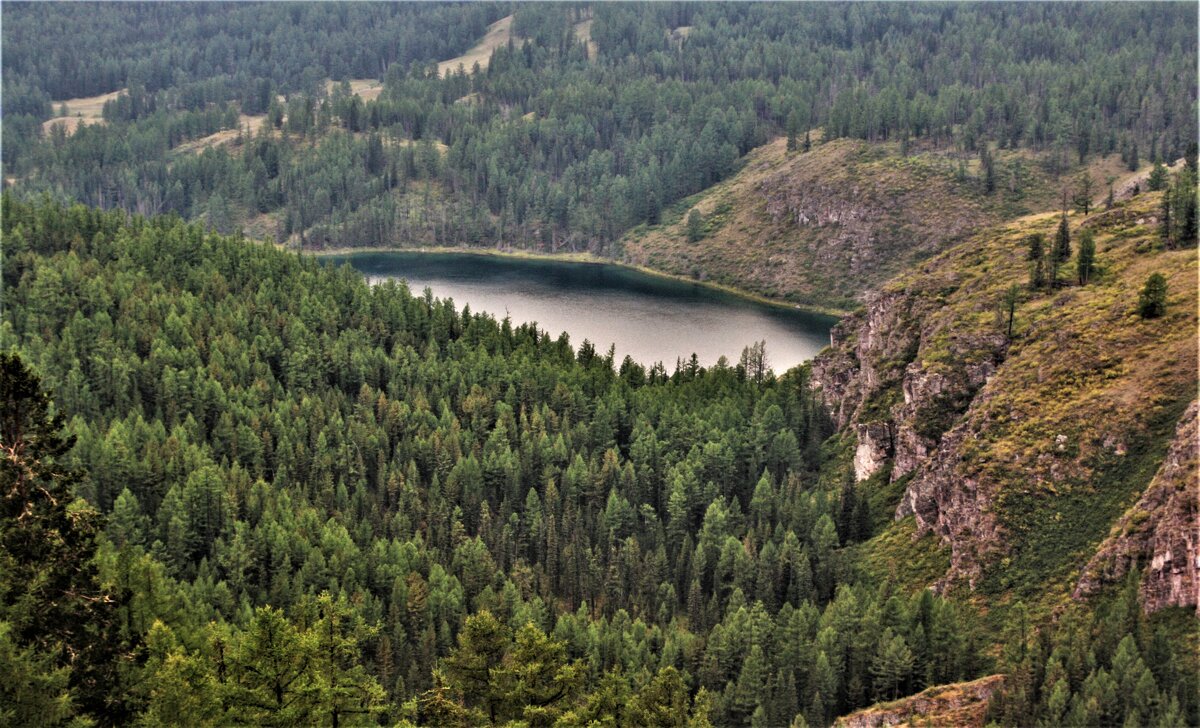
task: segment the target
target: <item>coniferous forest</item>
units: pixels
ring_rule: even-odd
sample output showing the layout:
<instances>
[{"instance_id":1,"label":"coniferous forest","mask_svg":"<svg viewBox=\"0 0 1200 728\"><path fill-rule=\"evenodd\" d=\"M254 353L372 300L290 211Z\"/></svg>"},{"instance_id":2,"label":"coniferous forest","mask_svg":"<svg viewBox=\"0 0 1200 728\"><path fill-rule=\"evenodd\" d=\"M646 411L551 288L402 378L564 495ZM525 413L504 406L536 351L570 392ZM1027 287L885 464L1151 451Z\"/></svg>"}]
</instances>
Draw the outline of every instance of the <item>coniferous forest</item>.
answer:
<instances>
[{"instance_id":1,"label":"coniferous forest","mask_svg":"<svg viewBox=\"0 0 1200 728\"><path fill-rule=\"evenodd\" d=\"M1156 360L1158 384L1195 361L1153 348L1195 320L1195 290L1181 290L1179 268L1194 272L1196 237L1196 6L1182 4L704 3L5 3L3 8L4 190L0 203L0 724L16 726L683 726L824 727L860 709L864 726L919 692L947 703L933 724L1164 727L1200 725L1200 635L1194 601L1148 607L1144 577L1155 563L1132 547L1082 591L1103 533L1036 542L1037 518L1073 534L1091 519L1130 539L1168 522L1141 493L1176 471L1195 474L1194 448L1176 459L1167 443L1194 391L1138 390L1139 428L1068 438L1069 415L1045 425L986 388L1008 386L1005 358L1042 355L1035 384L1060 376L1062 401ZM786 135L790 154L808 152L813 131L823 143L844 139L952 150L987 175L993 151L1027 151L1052 179L1103 156L1154 170L1093 209L1093 194L969 240L874 295L835 329L822 361L774 372L761 343L704 367L695 355L671 367L615 357L615 347L490 314L288 248L501 246L619 255L621 235L740 172L750 151ZM1012 486L994 500L1013 554L978 553L979 573L950 580L963 559L904 506L925 462L898 473L904 436L931 462L965 440L961 462L1003 462ZM476 68L436 70L509 20L513 35ZM1075 481L1032 475L1045 461L1108 447ZM1042 451L986 450L1013 426ZM979 497L981 477L942 488L963 502ZM94 117L74 116L68 102L108 94ZM1076 341L1092 346L1062 374L1058 365ZM1108 328L1137 334L1136 345L1100 340ZM931 328L959 306L960 330ZM695 210L687 234L701 240L707 221ZM903 317L878 305L904 299ZM1004 279L1003 300L985 285Z\"/></svg>"},{"instance_id":2,"label":"coniferous forest","mask_svg":"<svg viewBox=\"0 0 1200 728\"><path fill-rule=\"evenodd\" d=\"M820 127L826 139L915 140L974 156L993 148L1033 150L1055 174L1090 156L1119 153L1135 170L1139 160L1174 162L1195 139L1194 14L1186 4L771 4L665 3L643 4L243 4L217 12L206 3L64 5L12 2L4 10L5 175L25 188L104 208L201 218L221 232L250 228L309 247L381 245L513 245L550 251L587 250L615 256L618 237L635 224L659 222L664 208L729 176L746 153L780 133L798 137ZM466 51L495 20L511 13L514 38L495 49L486 69L436 70L435 62ZM103 105L102 123L85 124L68 135L42 121L75 113L51 102L124 90ZM198 142L221 130L242 130L247 142L234 148ZM377 79L383 91L367 102L351 92L350 79Z\"/></svg>"},{"instance_id":3,"label":"coniferous forest","mask_svg":"<svg viewBox=\"0 0 1200 728\"><path fill-rule=\"evenodd\" d=\"M821 476L831 424L806 387L807 368L760 376L740 366L645 368L537 329L472 313L393 284L371 287L358 274L166 217L150 220L80 207L21 203L4 196L4 350L3 362L5 518L0 524L0 614L5 723L24 724L81 716L114 723L172 724L184 713L200 724L342 724L407 721L422 725L507 724L823 725L856 707L1003 669L1027 671L1032 691L1006 702L1017 725L1032 717L1172 725L1195 722L1197 673L1188 647L1139 615L1135 583L1098 612L1080 611L1054 629L1035 629L1019 608L1010 616L998 655L982 615L969 605L903 589L856 559L856 547L889 519L863 487Z\"/></svg>"}]
</instances>

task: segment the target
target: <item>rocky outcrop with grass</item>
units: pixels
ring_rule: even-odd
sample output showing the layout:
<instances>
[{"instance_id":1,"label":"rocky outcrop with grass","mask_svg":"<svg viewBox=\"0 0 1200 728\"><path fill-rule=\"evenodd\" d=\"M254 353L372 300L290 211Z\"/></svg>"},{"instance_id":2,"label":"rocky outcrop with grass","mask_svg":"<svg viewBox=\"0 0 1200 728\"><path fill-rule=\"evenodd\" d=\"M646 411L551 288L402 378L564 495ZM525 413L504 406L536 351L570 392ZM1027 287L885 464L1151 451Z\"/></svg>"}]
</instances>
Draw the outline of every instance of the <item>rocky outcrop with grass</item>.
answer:
<instances>
[{"instance_id":1,"label":"rocky outcrop with grass","mask_svg":"<svg viewBox=\"0 0 1200 728\"><path fill-rule=\"evenodd\" d=\"M1197 426L1198 403L1193 401L1180 421L1166 458L1151 484L1134 506L1122 516L1111 535L1085 567L1074 592L1076 598L1089 596L1104 586L1122 580L1131 568L1141 568L1140 595L1146 610L1152 612L1168 606L1194 607L1200 614L1200 462L1200 433Z\"/></svg>"},{"instance_id":2,"label":"rocky outcrop with grass","mask_svg":"<svg viewBox=\"0 0 1200 728\"><path fill-rule=\"evenodd\" d=\"M912 725L953 726L960 728L977 728L985 724L989 704L993 695L1004 686L1004 675L991 675L974 681L935 686L913 696L887 703L879 704L842 717L836 720L834 725L838 728L877 728Z\"/></svg>"},{"instance_id":3,"label":"rocky outcrop with grass","mask_svg":"<svg viewBox=\"0 0 1200 728\"><path fill-rule=\"evenodd\" d=\"M1182 535L1195 529L1195 501L1147 489L1162 466L1180 460L1166 452L1182 413L1195 396L1197 304L1195 250L1163 250L1155 220L1157 196L1142 194L1110 211L1068 217L1075 240L1085 225L1095 234L1101 273L1085 286L1078 285L1068 264L1056 289L1029 289L1025 239L1034 231L1052 237L1057 214L1032 215L978 234L893 281L867 299L865 310L844 319L835 331L832 345L813 363L813 380L836 423L855 441L854 470L859 481L894 483L903 488L894 504L896 519L914 518L918 534L935 533L950 549L950 567L935 583L942 589L960 583L993 595L1014 592L1048 603L1076 591L1082 594L1134 561L1143 564L1145 605L1196 604L1197 542ZM1168 277L1167 316L1146 321L1136 314L1137 296L1147 277L1157 271ZM1130 507L1140 535L1110 547L1114 558L1098 560L1079 590L1074 589L1081 570ZM1000 304L1007 289L1020 286L1011 335ZM1187 462L1180 461L1154 480L1176 483Z\"/></svg>"}]
</instances>

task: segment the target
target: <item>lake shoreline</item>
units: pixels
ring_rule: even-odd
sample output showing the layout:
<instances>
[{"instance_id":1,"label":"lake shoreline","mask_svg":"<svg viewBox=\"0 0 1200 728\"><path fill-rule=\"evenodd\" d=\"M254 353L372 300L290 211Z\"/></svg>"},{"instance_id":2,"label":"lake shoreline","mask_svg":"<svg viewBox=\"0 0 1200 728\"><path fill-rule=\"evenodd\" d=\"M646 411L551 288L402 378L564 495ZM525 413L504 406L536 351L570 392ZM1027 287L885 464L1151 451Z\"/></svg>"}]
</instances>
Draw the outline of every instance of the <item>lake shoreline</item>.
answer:
<instances>
[{"instance_id":1,"label":"lake shoreline","mask_svg":"<svg viewBox=\"0 0 1200 728\"><path fill-rule=\"evenodd\" d=\"M369 253L456 254L554 262L565 262L616 266L659 278L698 285L761 304L786 309L840 318L848 315L852 311L829 307L794 303L781 299L768 297L721 283L698 280L648 267L600 257L590 253L542 253L533 251L471 248L447 246L427 246L416 248L400 248L376 246L356 246L324 249L320 250L292 249L301 254L317 258L345 256Z\"/></svg>"}]
</instances>

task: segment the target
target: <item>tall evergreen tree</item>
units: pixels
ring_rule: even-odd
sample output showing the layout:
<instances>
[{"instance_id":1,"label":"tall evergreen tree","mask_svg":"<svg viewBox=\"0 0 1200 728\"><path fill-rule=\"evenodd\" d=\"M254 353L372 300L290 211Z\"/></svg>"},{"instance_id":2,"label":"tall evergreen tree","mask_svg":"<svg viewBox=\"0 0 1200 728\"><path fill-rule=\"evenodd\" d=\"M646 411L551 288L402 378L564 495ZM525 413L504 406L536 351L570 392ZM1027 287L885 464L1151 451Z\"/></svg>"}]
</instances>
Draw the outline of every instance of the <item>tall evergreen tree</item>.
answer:
<instances>
[{"instance_id":1,"label":"tall evergreen tree","mask_svg":"<svg viewBox=\"0 0 1200 728\"><path fill-rule=\"evenodd\" d=\"M1053 246L1050 254L1051 270L1049 281L1051 287L1057 287L1059 269L1061 265L1069 261L1071 256L1070 233L1066 213L1064 212L1060 219L1056 232Z\"/></svg>"},{"instance_id":2,"label":"tall evergreen tree","mask_svg":"<svg viewBox=\"0 0 1200 728\"><path fill-rule=\"evenodd\" d=\"M0 650L34 672L25 679L0 683L0 695L18 711L13 718L32 717L24 713L18 694L34 695L33 684L40 684L52 692L34 698L50 701L49 714L75 715L118 722L129 719L132 709L129 691L121 686L121 668L132 660L132 646L119 636L114 620L119 599L101 588L94 559L101 517L90 505L77 499L74 490L80 475L62 462L75 443L75 437L63 435L63 414L52 414L50 397L42 390L40 379L16 354L0 353L0 626Z\"/></svg>"},{"instance_id":3,"label":"tall evergreen tree","mask_svg":"<svg viewBox=\"0 0 1200 728\"><path fill-rule=\"evenodd\" d=\"M1085 229L1081 234L1076 261L1077 278L1080 285L1085 285L1091 280L1095 265L1095 246L1094 235L1090 229Z\"/></svg>"},{"instance_id":4,"label":"tall evergreen tree","mask_svg":"<svg viewBox=\"0 0 1200 728\"><path fill-rule=\"evenodd\" d=\"M1031 234L1026 240L1027 250L1026 258L1030 263L1030 270L1029 287L1035 291L1046 285L1045 263L1046 259L1044 236L1039 233Z\"/></svg>"}]
</instances>

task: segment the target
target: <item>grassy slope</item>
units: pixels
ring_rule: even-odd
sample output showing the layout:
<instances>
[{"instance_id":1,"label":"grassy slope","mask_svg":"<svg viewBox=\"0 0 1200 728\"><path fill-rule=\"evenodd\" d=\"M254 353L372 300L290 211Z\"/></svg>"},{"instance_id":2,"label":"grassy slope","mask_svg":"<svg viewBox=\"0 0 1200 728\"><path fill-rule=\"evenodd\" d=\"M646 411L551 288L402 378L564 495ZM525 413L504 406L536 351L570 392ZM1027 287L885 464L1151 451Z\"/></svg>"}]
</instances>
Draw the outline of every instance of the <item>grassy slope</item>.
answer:
<instances>
[{"instance_id":1,"label":"grassy slope","mask_svg":"<svg viewBox=\"0 0 1200 728\"><path fill-rule=\"evenodd\" d=\"M1158 194L1142 194L1108 212L1069 216L1075 246L1083 224L1096 232L1099 274L1088 287L1071 286L1052 294L1026 295L1017 312L1015 337L1007 358L964 416L973 435L961 451L960 473L992 483L996 489L992 509L1006 533L1007 552L987 567L977 592L958 584L951 593L980 610L990 630L997 635L1017 598L1027 603L1037 621L1048 618L1067 600L1080 571L1112 525L1140 495L1161 463L1179 415L1196 393L1197 349L1197 251L1161 249L1155 228ZM947 333L923 346L916 356L926 368L942 365L952 338L996 327L995 303L1005 287L1027 282L1024 239L1031 231L1052 235L1058 217L1040 213L979 234L890 282L884 289L931 297L939 303L926 325ZM918 535L912 517L888 524L874 539L852 548L863 572L909 592L927 587L948 573L951 549L932 533ZM972 694L974 687L997 679L990 677L968 683L935 687L918 696L875 706L839 719L839 725L982 725L988 700ZM1151 272L1162 272L1169 280L1168 315L1146 322L1134 313L1139 290ZM1167 624L1175 635L1194 642L1198 635L1192 611L1175 608L1153 615L1153 623ZM900 497L895 484L886 484L887 468L864 484L872 489L872 509L894 509ZM847 461L830 464L848 470Z\"/></svg>"},{"instance_id":2,"label":"grassy slope","mask_svg":"<svg viewBox=\"0 0 1200 728\"><path fill-rule=\"evenodd\" d=\"M1069 178L1051 179L1028 152L995 152L997 192L983 195L977 159L965 162L966 180L959 177L959 155L951 150L914 147L904 155L899 144L843 139L816 145L809 153L788 152L782 137L751 152L737 174L665 212L662 225L636 227L621 240L624 257L631 262L698 278L714 280L774 298L841 309L852 308L861 292L878 286L916 263L983 229L1031 212L1054 209ZM1109 176L1121 178L1120 161L1112 157L1093 161L1089 168L1098 190ZM705 217L706 236L696 243L688 242L684 221L693 207Z\"/></svg>"},{"instance_id":3,"label":"grassy slope","mask_svg":"<svg viewBox=\"0 0 1200 728\"><path fill-rule=\"evenodd\" d=\"M438 76L444 76L458 71L460 67L467 73L471 73L473 67L477 62L483 70L488 66L492 52L496 49L507 44L512 36L511 27L513 20L513 16L509 15L490 25L486 34L477 44L460 56L438 63Z\"/></svg>"},{"instance_id":4,"label":"grassy slope","mask_svg":"<svg viewBox=\"0 0 1200 728\"><path fill-rule=\"evenodd\" d=\"M1083 224L1095 230L1100 273L1088 287L1071 285L1053 293L1027 294L1017 310L1014 341L1004 361L964 415L970 433L957 453L956 475L982 482L981 492L995 494L989 507L1006 534L1002 557L985 568L980 593L988 604L1001 605L1016 595L1049 610L1068 595L1080 569L1112 524L1136 499L1155 473L1182 409L1195 396L1197 308L1197 251L1165 251L1158 245L1154 218L1159 195L1143 194L1111 211L1070 217L1075 245ZM968 240L886 286L936 300L938 305L923 326L943 333L927 340L916 355L925 368L947 365L952 341L997 327L995 307L1006 287L1027 282L1024 239L1033 231L1053 236L1055 214L1030 215ZM1139 290L1152 272L1166 274L1169 284L1168 314L1159 320L1143 321L1135 312ZM875 543L882 559L910 558L881 537Z\"/></svg>"},{"instance_id":5,"label":"grassy slope","mask_svg":"<svg viewBox=\"0 0 1200 728\"><path fill-rule=\"evenodd\" d=\"M69 136L81 125L105 123L102 114L104 104L124 93L126 89L120 89L112 92L91 97L67 99L52 101L52 113L56 115L42 123L43 134L49 134L52 127L57 125L62 126ZM68 116L57 116L63 103L67 105Z\"/></svg>"}]
</instances>

